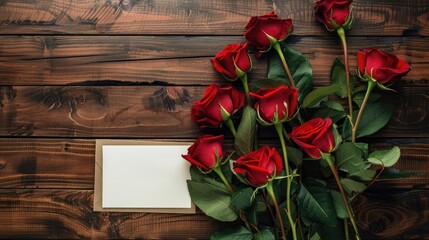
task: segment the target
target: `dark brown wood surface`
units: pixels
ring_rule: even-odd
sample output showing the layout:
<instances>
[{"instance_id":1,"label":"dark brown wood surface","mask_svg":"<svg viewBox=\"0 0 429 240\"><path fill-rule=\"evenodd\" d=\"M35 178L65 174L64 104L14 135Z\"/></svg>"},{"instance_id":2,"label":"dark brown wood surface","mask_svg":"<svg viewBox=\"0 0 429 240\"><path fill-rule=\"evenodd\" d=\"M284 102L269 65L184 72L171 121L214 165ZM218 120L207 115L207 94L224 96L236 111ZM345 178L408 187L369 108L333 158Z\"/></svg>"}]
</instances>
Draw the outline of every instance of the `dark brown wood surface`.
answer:
<instances>
[{"instance_id":1,"label":"dark brown wood surface","mask_svg":"<svg viewBox=\"0 0 429 240\"><path fill-rule=\"evenodd\" d=\"M334 58L342 54L337 37L327 31L315 21L313 13L313 0L189 0L90 0L86 1L58 0L0 0L0 238L133 238L156 239L204 239L225 226L201 214L188 215L128 213L96 213L92 211L94 176L95 138L131 139L158 138L182 141L195 138L201 132L190 118L191 103L201 97L206 86L213 82L226 83L212 68L209 60L228 43L244 41L243 30L250 16L259 15L275 10L280 16L294 19L295 30L288 43L307 57L312 65L315 85L326 85L329 81L329 69ZM383 149L393 145L401 146L401 160L395 167L407 171L420 171L422 175L395 181L378 181L354 201L355 209L364 239L429 239L429 14L429 2L425 0L355 0L353 10L356 20L348 39L352 70L356 68L356 52L362 48L373 47L393 52L411 64L413 69L407 77L394 86L399 94L389 93L382 100L396 105L394 116L385 129L368 139L372 149ZM254 58L254 67L249 78L261 80L266 76L266 61ZM268 140L273 134L268 130L262 135Z\"/></svg>"},{"instance_id":2,"label":"dark brown wood surface","mask_svg":"<svg viewBox=\"0 0 429 240\"><path fill-rule=\"evenodd\" d=\"M242 31L250 16L261 15L274 10L282 17L293 18L297 34L316 35L325 35L325 30L315 22L313 16L313 9L314 1L310 0L295 1L269 0L265 1L257 0L239 0L235 1L223 0L193 0L189 1L175 0L156 0L144 1L122 0L100 1L96 0L80 1L43 0L25 1L2 0L0 14L0 21L3 25L1 32L7 34L129 34L150 35L161 34L194 35L241 35ZM357 35L387 35L404 36L415 35L428 36L429 32L428 6L426 0L410 0L404 1L382 0L363 0L354 2L354 10L356 17L356 24L350 34Z\"/></svg>"},{"instance_id":3,"label":"dark brown wood surface","mask_svg":"<svg viewBox=\"0 0 429 240\"><path fill-rule=\"evenodd\" d=\"M71 36L0 36L0 75L4 84L23 85L47 85L80 84L87 82L94 84L98 81L105 80L117 81L124 84L139 83L152 83L157 81L183 85L206 85L212 82L224 82L223 78L214 72L208 60L229 43L244 41L244 36L213 36L207 37L193 36L189 37L181 36ZM349 50L351 55L356 55L357 51L366 47L372 47L394 52L413 66L413 70L405 79L415 82L429 79L429 72L427 66L429 39L413 37L355 37L349 39ZM328 84L332 59L342 56L341 48L332 48L340 42L332 34L326 33L321 37L313 37L293 36L290 40L291 46L305 55L309 60L313 68L315 84ZM266 61L254 58L254 68L251 73L251 79L264 79L266 71ZM351 69L356 69L356 58L351 58Z\"/></svg>"}]
</instances>

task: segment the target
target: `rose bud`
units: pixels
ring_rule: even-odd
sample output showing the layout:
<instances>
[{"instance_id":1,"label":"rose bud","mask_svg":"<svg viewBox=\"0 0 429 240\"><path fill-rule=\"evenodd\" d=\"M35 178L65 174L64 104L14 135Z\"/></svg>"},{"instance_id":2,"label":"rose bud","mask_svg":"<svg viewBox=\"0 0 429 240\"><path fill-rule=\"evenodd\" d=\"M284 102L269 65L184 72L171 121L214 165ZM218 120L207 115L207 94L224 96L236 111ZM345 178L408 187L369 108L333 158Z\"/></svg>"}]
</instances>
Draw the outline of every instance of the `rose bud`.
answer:
<instances>
[{"instance_id":1,"label":"rose bud","mask_svg":"<svg viewBox=\"0 0 429 240\"><path fill-rule=\"evenodd\" d=\"M398 59L395 55L383 52L377 49L365 49L359 51L357 56L358 60L359 73L360 73L362 79L367 80L371 79L377 82L386 86L391 84L398 80L409 72L411 68L404 60Z\"/></svg>"},{"instance_id":2,"label":"rose bud","mask_svg":"<svg viewBox=\"0 0 429 240\"><path fill-rule=\"evenodd\" d=\"M263 53L268 51L274 43L280 42L285 40L293 31L292 19L281 19L273 12L270 13L262 16L256 16L252 17L245 27L247 29L244 35L249 44L255 46L258 52L256 52L256 56L260 57Z\"/></svg>"},{"instance_id":3,"label":"rose bud","mask_svg":"<svg viewBox=\"0 0 429 240\"><path fill-rule=\"evenodd\" d=\"M319 118L315 118L303 124L304 125L294 127L292 131L289 136L295 143L301 147L303 151L307 153L310 157L314 159L318 159L322 157L321 152L325 153L329 153L333 150L335 146L335 142L333 132L331 128L332 122L330 118L325 119Z\"/></svg>"},{"instance_id":4,"label":"rose bud","mask_svg":"<svg viewBox=\"0 0 429 240\"><path fill-rule=\"evenodd\" d=\"M246 177L250 184L254 186L259 186L264 184L277 175L282 171L283 167L282 159L276 149L266 146L254 151L249 153L238 158L236 162L233 163L233 171L238 174L243 175Z\"/></svg>"},{"instance_id":5,"label":"rose bud","mask_svg":"<svg viewBox=\"0 0 429 240\"><path fill-rule=\"evenodd\" d=\"M251 69L252 65L250 57L248 53L248 44L239 43L235 44L230 44L225 47L221 52L217 53L213 59L211 59L212 64L214 69L224 76L228 80L233 81L242 76Z\"/></svg>"},{"instance_id":6,"label":"rose bud","mask_svg":"<svg viewBox=\"0 0 429 240\"><path fill-rule=\"evenodd\" d=\"M346 29L350 29L352 23L353 17L351 13L351 6L352 0L316 0L315 13L317 21L324 24L329 31L333 31L340 27L342 27Z\"/></svg>"},{"instance_id":7,"label":"rose bud","mask_svg":"<svg viewBox=\"0 0 429 240\"><path fill-rule=\"evenodd\" d=\"M293 117L297 106L298 98L298 90L291 88L282 85L276 88L268 88L260 90L255 93L248 93L256 99L255 108L257 111L259 120L262 124L267 125L280 122L283 122Z\"/></svg>"},{"instance_id":8,"label":"rose bud","mask_svg":"<svg viewBox=\"0 0 429 240\"><path fill-rule=\"evenodd\" d=\"M194 104L191 110L191 116L192 120L202 127L206 127L211 126L216 127L220 127L224 121L228 120L230 116L236 112L243 106L244 102L244 94L231 85L225 86L227 87L222 87L218 84L213 84L207 88L201 100L193 103Z\"/></svg>"},{"instance_id":9,"label":"rose bud","mask_svg":"<svg viewBox=\"0 0 429 240\"><path fill-rule=\"evenodd\" d=\"M188 155L182 155L182 157L193 165L207 171L210 170L217 165L217 164L224 156L223 148L222 148L224 137L223 135L216 136L208 135L201 135L196 141L195 143L188 148Z\"/></svg>"}]
</instances>

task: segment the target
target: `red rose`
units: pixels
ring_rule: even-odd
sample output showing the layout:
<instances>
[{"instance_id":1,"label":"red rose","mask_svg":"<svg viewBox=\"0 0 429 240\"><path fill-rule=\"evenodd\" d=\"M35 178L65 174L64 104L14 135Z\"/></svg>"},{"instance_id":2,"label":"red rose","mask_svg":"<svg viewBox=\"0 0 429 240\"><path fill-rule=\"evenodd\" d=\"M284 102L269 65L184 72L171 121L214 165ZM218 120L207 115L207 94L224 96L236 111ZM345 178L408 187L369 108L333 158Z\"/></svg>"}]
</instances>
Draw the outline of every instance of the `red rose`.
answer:
<instances>
[{"instance_id":1,"label":"red rose","mask_svg":"<svg viewBox=\"0 0 429 240\"><path fill-rule=\"evenodd\" d=\"M319 118L315 118L303 124L304 125L294 127L292 131L289 136L295 143L301 147L303 151L307 153L311 158L316 159L322 158L321 152L328 153L332 151L335 146L334 136L331 127L333 121L329 118L325 119Z\"/></svg>"},{"instance_id":2,"label":"red rose","mask_svg":"<svg viewBox=\"0 0 429 240\"><path fill-rule=\"evenodd\" d=\"M240 157L233 165L233 171L239 174L245 175L247 179L252 185L257 186L262 185L268 182L274 175L278 175L282 171L283 167L282 159L276 149L266 146L254 151Z\"/></svg>"},{"instance_id":3,"label":"red rose","mask_svg":"<svg viewBox=\"0 0 429 240\"><path fill-rule=\"evenodd\" d=\"M334 30L342 26L346 28L346 29L350 28L351 20L352 20L350 12L350 5L352 2L352 0L316 0L315 12L317 21L323 24L330 30Z\"/></svg>"},{"instance_id":4,"label":"red rose","mask_svg":"<svg viewBox=\"0 0 429 240\"><path fill-rule=\"evenodd\" d=\"M227 87L222 87L218 84L213 84L207 88L203 96L199 102L195 102L191 110L191 116L192 120L202 127L212 126L216 127L220 127L223 121L228 120L222 117L222 108L227 114L232 115L243 106L244 102L244 94L240 92L234 87L231 85L225 86Z\"/></svg>"},{"instance_id":5,"label":"red rose","mask_svg":"<svg viewBox=\"0 0 429 240\"><path fill-rule=\"evenodd\" d=\"M199 167L204 170L211 170L217 163L219 161L224 157L223 148L222 148L224 137L223 135L216 136L208 135L202 135L197 139L195 143L188 148L188 154L181 156L193 165Z\"/></svg>"},{"instance_id":6,"label":"red rose","mask_svg":"<svg viewBox=\"0 0 429 240\"><path fill-rule=\"evenodd\" d=\"M398 59L395 55L383 52L377 49L365 49L359 51L357 56L358 58L358 65L360 73L364 78L371 78L384 85L390 85L395 81L406 75L411 69L411 68L404 60Z\"/></svg>"},{"instance_id":7,"label":"red rose","mask_svg":"<svg viewBox=\"0 0 429 240\"><path fill-rule=\"evenodd\" d=\"M216 71L220 73L229 80L235 80L243 75L251 69L251 61L250 57L248 53L248 44L236 43L238 44L230 44L226 46L223 50L215 55L215 58L211 59L212 64Z\"/></svg>"},{"instance_id":8,"label":"red rose","mask_svg":"<svg viewBox=\"0 0 429 240\"><path fill-rule=\"evenodd\" d=\"M273 123L279 121L284 121L290 118L294 115L296 108L298 100L298 91L295 89L287 87L283 85L276 88L269 88L260 90L256 93L248 93L251 95L258 101L255 104L255 108L258 113L258 117L262 120L268 124ZM276 113L278 118L279 119L275 119Z\"/></svg>"},{"instance_id":9,"label":"red rose","mask_svg":"<svg viewBox=\"0 0 429 240\"><path fill-rule=\"evenodd\" d=\"M258 57L270 49L272 44L283 41L292 33L293 29L292 20L290 19L281 19L273 12L269 13L269 14L261 16L256 16L252 17L245 27L247 29L244 35L246 39L251 45L255 46L258 51L256 54ZM271 42L274 40L275 42Z\"/></svg>"}]
</instances>

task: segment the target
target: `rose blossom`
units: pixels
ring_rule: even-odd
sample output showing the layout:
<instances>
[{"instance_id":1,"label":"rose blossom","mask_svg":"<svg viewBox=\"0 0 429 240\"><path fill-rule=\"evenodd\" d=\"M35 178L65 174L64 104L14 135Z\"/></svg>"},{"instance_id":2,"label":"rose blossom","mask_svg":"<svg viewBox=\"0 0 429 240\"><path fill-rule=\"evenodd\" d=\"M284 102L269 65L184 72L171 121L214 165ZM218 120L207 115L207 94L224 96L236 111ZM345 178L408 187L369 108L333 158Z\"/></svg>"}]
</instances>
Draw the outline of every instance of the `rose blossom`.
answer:
<instances>
[{"instance_id":1,"label":"rose blossom","mask_svg":"<svg viewBox=\"0 0 429 240\"><path fill-rule=\"evenodd\" d=\"M248 53L248 44L239 43L235 44L230 44L225 47L221 52L217 53L213 59L211 59L212 64L214 69L220 73L229 80L235 80L243 75L250 70L252 65L250 57Z\"/></svg>"},{"instance_id":2,"label":"rose blossom","mask_svg":"<svg viewBox=\"0 0 429 240\"><path fill-rule=\"evenodd\" d=\"M223 135L216 136L208 135L201 135L196 141L195 143L188 148L188 154L181 156L193 165L199 167L204 170L211 170L217 163L219 161L224 157L223 148L222 148L224 137Z\"/></svg>"},{"instance_id":3,"label":"rose blossom","mask_svg":"<svg viewBox=\"0 0 429 240\"><path fill-rule=\"evenodd\" d=\"M350 5L352 2L352 0L316 0L315 12L317 21L323 24L330 30L334 30L342 26L346 28L346 29L350 28L351 20L351 12Z\"/></svg>"},{"instance_id":4,"label":"rose blossom","mask_svg":"<svg viewBox=\"0 0 429 240\"><path fill-rule=\"evenodd\" d=\"M325 153L329 153L334 149L335 145L334 137L332 129L331 130L332 120L329 118L325 119L319 118L315 118L299 126L294 127L292 131L289 136L295 143L301 147L303 151L307 153L310 157L314 159L318 159L322 157L321 152Z\"/></svg>"},{"instance_id":5,"label":"rose blossom","mask_svg":"<svg viewBox=\"0 0 429 240\"><path fill-rule=\"evenodd\" d=\"M222 115L222 111L230 115L234 114L237 111L243 106L244 102L244 94L239 91L231 85L225 86L227 87L222 87L218 84L213 84L207 88L203 96L200 101L195 102L191 110L191 116L192 120L202 127L212 126L215 127L220 127L223 122L230 118L224 119Z\"/></svg>"},{"instance_id":6,"label":"rose blossom","mask_svg":"<svg viewBox=\"0 0 429 240\"><path fill-rule=\"evenodd\" d=\"M411 69L411 68L404 60L398 59L395 55L383 52L377 49L365 49L359 51L357 56L358 60L358 65L360 74L365 78L369 77L375 80L379 83L385 85L390 85L395 81L406 75Z\"/></svg>"},{"instance_id":7,"label":"rose blossom","mask_svg":"<svg viewBox=\"0 0 429 240\"><path fill-rule=\"evenodd\" d=\"M273 123L276 121L284 121L291 118L294 114L297 106L298 98L298 91L295 89L287 87L283 85L276 88L269 88L260 90L255 93L248 93L256 99L255 108L258 112L258 116L266 123ZM276 113L278 118L276 120L275 118Z\"/></svg>"},{"instance_id":8,"label":"rose blossom","mask_svg":"<svg viewBox=\"0 0 429 240\"><path fill-rule=\"evenodd\" d=\"M255 46L258 51L255 56L261 56L265 52L270 50L272 44L275 44L271 41L279 42L283 41L292 33L293 29L292 20L290 19L281 19L273 12L262 16L255 16L251 18L245 27L247 29L244 35L249 44Z\"/></svg>"},{"instance_id":9,"label":"rose blossom","mask_svg":"<svg viewBox=\"0 0 429 240\"><path fill-rule=\"evenodd\" d=\"M247 179L251 184L255 186L259 186L264 184L268 182L273 176L280 174L283 168L282 160L279 154L275 148L271 148L267 146L265 146L257 150L249 153L240 157L233 165L233 171L241 175L245 175Z\"/></svg>"}]
</instances>

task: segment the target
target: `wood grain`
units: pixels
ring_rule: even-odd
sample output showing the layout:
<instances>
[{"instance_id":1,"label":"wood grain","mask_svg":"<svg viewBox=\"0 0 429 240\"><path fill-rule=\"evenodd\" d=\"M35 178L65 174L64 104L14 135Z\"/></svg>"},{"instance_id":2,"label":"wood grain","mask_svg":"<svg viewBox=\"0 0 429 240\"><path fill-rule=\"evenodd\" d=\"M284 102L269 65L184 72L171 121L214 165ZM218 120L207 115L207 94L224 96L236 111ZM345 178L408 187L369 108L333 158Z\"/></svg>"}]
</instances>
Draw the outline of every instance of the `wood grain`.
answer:
<instances>
[{"instance_id":1,"label":"wood grain","mask_svg":"<svg viewBox=\"0 0 429 240\"><path fill-rule=\"evenodd\" d=\"M0 139L0 188L65 188L88 189L93 189L94 185L95 140L90 140L48 139L37 139L17 138L15 139Z\"/></svg>"},{"instance_id":2,"label":"wood grain","mask_svg":"<svg viewBox=\"0 0 429 240\"><path fill-rule=\"evenodd\" d=\"M6 86L0 88L0 136L21 136L42 137L46 136L65 137L118 137L141 138L155 137L164 138L194 138L201 132L191 120L190 113L192 102L200 99L206 87L140 86L116 86L96 87L90 86L42 87L20 86L16 87ZM394 138L401 137L426 137L428 133L428 109L428 85L415 85L411 84L404 86L396 85L397 95L393 95L387 100L396 105L396 111L390 122L385 129L374 136L380 137Z\"/></svg>"},{"instance_id":3,"label":"wood grain","mask_svg":"<svg viewBox=\"0 0 429 240\"><path fill-rule=\"evenodd\" d=\"M39 189L43 188L80 189L93 189L94 183L95 140L71 139L38 139L16 138L14 139L0 139L0 188L34 188ZM391 139L389 143L373 143L370 145L371 149L388 149L395 145L401 147L401 159L395 166L395 168L410 172L422 172L422 175L399 180L392 180L379 182L370 189L390 187L391 188L417 188L422 189L429 188L429 142L416 143L402 142L396 139ZM232 149L231 141L228 141L225 148ZM177 143L182 140L176 139Z\"/></svg>"},{"instance_id":4,"label":"wood grain","mask_svg":"<svg viewBox=\"0 0 429 240\"><path fill-rule=\"evenodd\" d=\"M95 0L74 2L70 1L50 0L20 1L3 0L0 5L0 34L139 34L146 35L161 34L202 35L241 35L250 16L262 15L274 10L283 18L292 18L295 26L295 35L326 35L326 30L314 20L314 0L301 1L259 0L240 0L236 1L220 0L215 1L205 0L200 1L166 0L144 1ZM397 36L410 35L416 35L429 36L429 6L425 0L412 0L406 1L386 0L375 1L369 0L362 0L353 2L353 9L356 21L350 35L393 35Z\"/></svg>"},{"instance_id":5,"label":"wood grain","mask_svg":"<svg viewBox=\"0 0 429 240\"><path fill-rule=\"evenodd\" d=\"M155 239L207 239L214 232L228 226L211 219L200 212L194 215L127 213L98 213L92 211L94 172L95 138L127 139L132 138L158 138L179 141L194 139L202 132L190 119L191 103L201 97L206 86L213 82L226 83L213 69L209 60L227 44L244 41L243 33L250 16L261 15L274 10L283 18L292 18L296 29L287 42L307 57L312 65L315 85L328 85L330 66L336 56L343 57L339 42L335 33L329 33L314 20L314 0L144 0L89 0L85 1L43 0L0 0L0 238L65 238L128 239L132 238ZM395 167L405 171L421 171L422 175L400 180L378 181L354 201L355 210L364 239L429 239L429 108L429 2L425 0L355 0L352 5L356 24L347 32L352 72L356 67L355 55L359 49L373 47L394 53L411 64L413 69L406 78L394 86L398 94L386 93L382 101L394 104L396 108L393 118L384 130L367 139L371 149L384 149L397 145L401 147L401 159ZM266 59L257 59L252 55L254 67L249 79L261 80L266 78ZM273 129L267 128L262 132L263 141L274 141ZM231 148L230 138L225 145ZM215 134L223 131L208 131Z\"/></svg>"},{"instance_id":6,"label":"wood grain","mask_svg":"<svg viewBox=\"0 0 429 240\"><path fill-rule=\"evenodd\" d=\"M63 239L90 238L105 239L109 238L122 239L138 238L151 239L206 239L222 225L209 218L202 213L184 215L176 214L122 213L98 213L92 211L93 197L93 190L7 190L1 189L0 194L0 237L5 238L59 238Z\"/></svg>"},{"instance_id":7,"label":"wood grain","mask_svg":"<svg viewBox=\"0 0 429 240\"><path fill-rule=\"evenodd\" d=\"M429 192L425 191L411 190L413 191L398 192L390 191L392 192L381 191L373 193L368 193L356 199L354 209L357 216L358 225L362 230L361 234L362 239L388 239L392 240L403 239L429 239L429 233L427 227L429 224Z\"/></svg>"},{"instance_id":8,"label":"wood grain","mask_svg":"<svg viewBox=\"0 0 429 240\"><path fill-rule=\"evenodd\" d=\"M212 67L209 59L224 48L227 44L243 41L243 37L230 36L226 37L207 37L161 36L157 37L149 36L136 37L131 36L0 36L0 80L2 84L15 85L58 85L71 84L76 85L103 84L107 81L113 81L117 84L154 84L159 83L185 85L206 85L212 82L226 82ZM429 38L402 38L394 37L386 38L364 37L349 38L350 64L353 73L356 68L356 55L358 50L368 47L373 47L394 53L412 65L413 69L405 79L416 81L429 81L429 72L427 66ZM333 37L301 37L292 37L289 42L292 47L301 52L309 59L313 69L314 81L316 85L325 85L329 83L330 68L335 57L342 57L342 53L338 39ZM267 78L267 67L266 58L258 59L252 55L254 68L250 73L250 80L254 79L258 80Z\"/></svg>"},{"instance_id":9,"label":"wood grain","mask_svg":"<svg viewBox=\"0 0 429 240\"><path fill-rule=\"evenodd\" d=\"M172 239L207 239L209 235L221 228L221 224L213 220L201 213L188 215L129 213L98 213L92 212L93 190L75 190L35 189L30 190L6 189L0 189L0 233L3 238L117 238ZM403 193L373 193L360 196L355 205L355 211L363 239L424 239L429 237L426 227L429 223L429 190L415 190Z\"/></svg>"}]
</instances>

